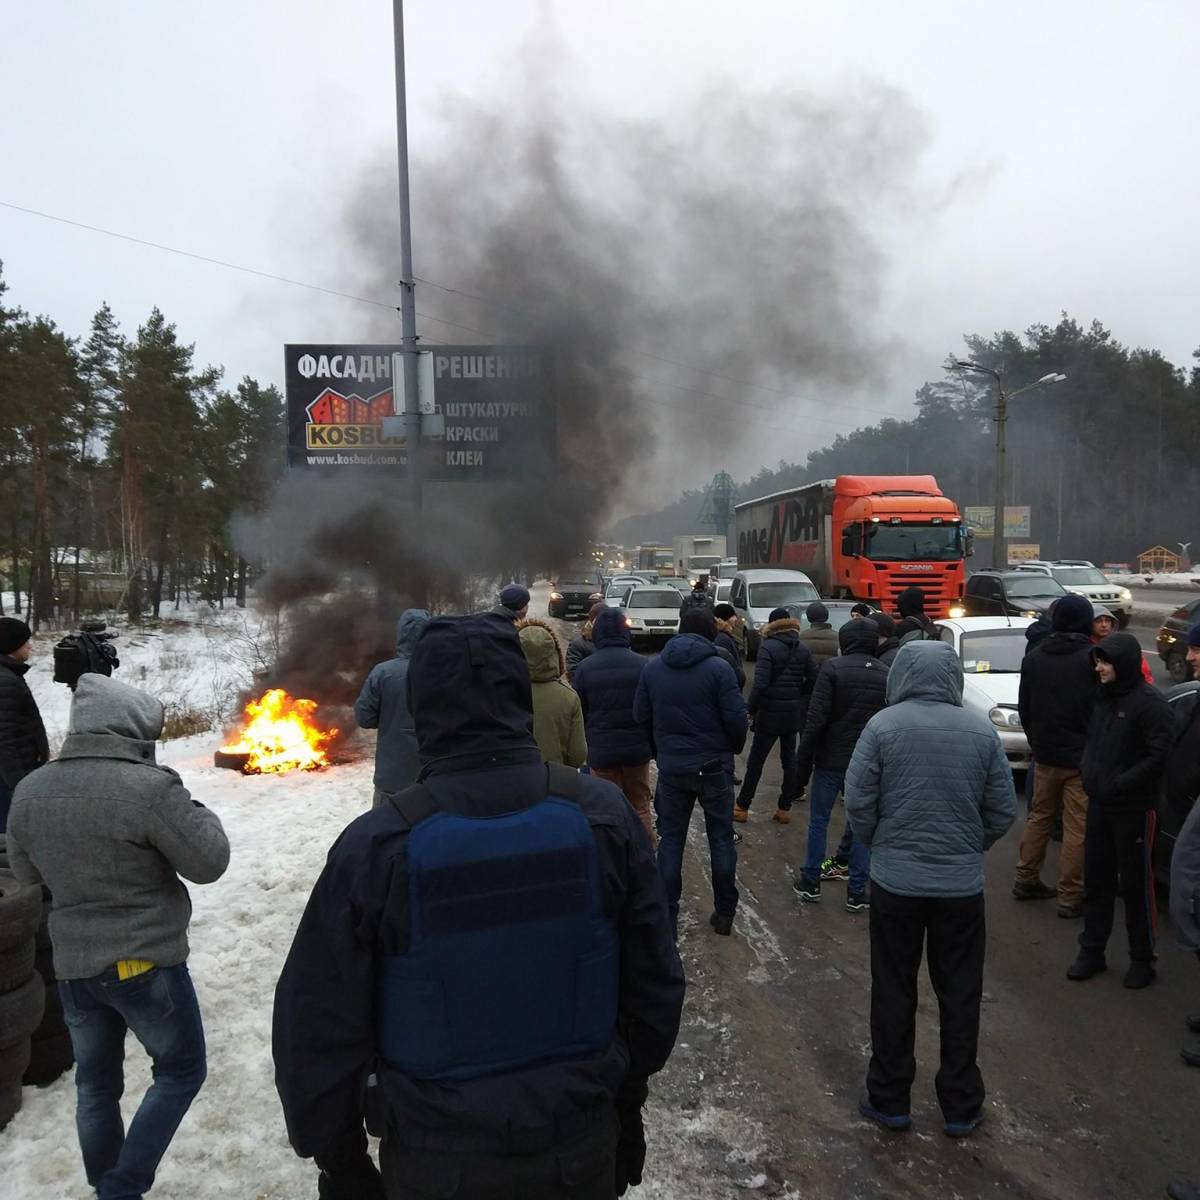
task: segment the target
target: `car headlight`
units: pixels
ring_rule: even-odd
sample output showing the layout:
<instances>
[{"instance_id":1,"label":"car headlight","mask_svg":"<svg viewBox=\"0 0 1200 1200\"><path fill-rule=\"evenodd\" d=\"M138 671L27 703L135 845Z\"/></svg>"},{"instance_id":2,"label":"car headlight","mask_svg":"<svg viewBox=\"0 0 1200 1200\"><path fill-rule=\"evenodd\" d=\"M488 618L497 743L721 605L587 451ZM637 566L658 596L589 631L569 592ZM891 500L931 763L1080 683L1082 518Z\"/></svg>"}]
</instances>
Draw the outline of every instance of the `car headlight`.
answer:
<instances>
[{"instance_id":1,"label":"car headlight","mask_svg":"<svg viewBox=\"0 0 1200 1200\"><path fill-rule=\"evenodd\" d=\"M1119 598L1124 603L1132 603L1132 596L1131 591L1127 588L1120 588L1118 591Z\"/></svg>"},{"instance_id":2,"label":"car headlight","mask_svg":"<svg viewBox=\"0 0 1200 1200\"><path fill-rule=\"evenodd\" d=\"M952 605L947 612L950 619L958 619L963 617L967 614L965 608L961 605Z\"/></svg>"},{"instance_id":3,"label":"car headlight","mask_svg":"<svg viewBox=\"0 0 1200 1200\"><path fill-rule=\"evenodd\" d=\"M600 592L595 592L589 595L589 602L594 603L598 602L603 598Z\"/></svg>"},{"instance_id":4,"label":"car headlight","mask_svg":"<svg viewBox=\"0 0 1200 1200\"><path fill-rule=\"evenodd\" d=\"M1002 706L995 706L989 712L989 717L993 724L1002 729L1013 729L1020 730L1022 727L1018 710L1013 708Z\"/></svg>"},{"instance_id":5,"label":"car headlight","mask_svg":"<svg viewBox=\"0 0 1200 1200\"><path fill-rule=\"evenodd\" d=\"M627 623L631 628L639 628L643 627L643 622L641 618L633 617L626 617Z\"/></svg>"},{"instance_id":6,"label":"car headlight","mask_svg":"<svg viewBox=\"0 0 1200 1200\"><path fill-rule=\"evenodd\" d=\"M1036 610L1025 610L1020 614L1024 617L1029 618L1038 618L1041 614Z\"/></svg>"},{"instance_id":7,"label":"car headlight","mask_svg":"<svg viewBox=\"0 0 1200 1200\"><path fill-rule=\"evenodd\" d=\"M555 601L564 599L561 593L557 591L552 591L549 596L549 599Z\"/></svg>"}]
</instances>

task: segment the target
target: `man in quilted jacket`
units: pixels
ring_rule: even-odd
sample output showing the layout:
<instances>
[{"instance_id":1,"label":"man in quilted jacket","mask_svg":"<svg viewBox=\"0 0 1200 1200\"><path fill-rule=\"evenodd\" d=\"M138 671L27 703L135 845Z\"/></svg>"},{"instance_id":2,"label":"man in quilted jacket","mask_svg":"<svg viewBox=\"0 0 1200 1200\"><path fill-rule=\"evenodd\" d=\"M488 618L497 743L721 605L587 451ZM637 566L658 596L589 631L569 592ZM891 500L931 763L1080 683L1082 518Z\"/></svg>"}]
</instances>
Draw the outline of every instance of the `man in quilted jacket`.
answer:
<instances>
[{"instance_id":1,"label":"man in quilted jacket","mask_svg":"<svg viewBox=\"0 0 1200 1200\"><path fill-rule=\"evenodd\" d=\"M917 982L924 945L940 1012L941 1061L935 1084L949 1137L970 1135L982 1119L984 1088L977 1057L985 943L983 853L1004 835L1016 818L1016 798L1006 757L990 721L962 706L963 678L960 660L949 644L917 640L901 647L887 677L887 708L871 719L859 738L846 777L845 802L854 835L871 850L871 1056L861 1114L888 1129L901 1132L910 1126L910 1091L915 1072L914 1048Z\"/></svg>"}]
</instances>

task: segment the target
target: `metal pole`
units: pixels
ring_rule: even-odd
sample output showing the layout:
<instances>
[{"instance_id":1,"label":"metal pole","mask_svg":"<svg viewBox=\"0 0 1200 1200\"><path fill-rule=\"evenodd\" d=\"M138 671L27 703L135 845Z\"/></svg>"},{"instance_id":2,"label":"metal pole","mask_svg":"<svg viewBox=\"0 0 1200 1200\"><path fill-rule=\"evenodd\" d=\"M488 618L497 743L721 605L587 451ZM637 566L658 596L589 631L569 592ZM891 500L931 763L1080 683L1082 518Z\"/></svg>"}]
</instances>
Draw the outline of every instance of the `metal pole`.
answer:
<instances>
[{"instance_id":1,"label":"metal pole","mask_svg":"<svg viewBox=\"0 0 1200 1200\"><path fill-rule=\"evenodd\" d=\"M401 247L401 333L404 393L406 400L405 428L407 466L413 536L419 538L422 519L422 471L420 433L420 416L417 399L417 341L412 250L406 106L403 0L393 0L400 231ZM415 573L410 582L411 600L414 606L425 607L425 580Z\"/></svg>"},{"instance_id":2,"label":"metal pole","mask_svg":"<svg viewBox=\"0 0 1200 1200\"><path fill-rule=\"evenodd\" d=\"M1004 516L1006 485L1006 447L1005 440L1007 413L1007 397L1001 380L997 376L998 394L996 414L995 508L994 513L993 546L993 568L1001 570L1008 568L1004 530Z\"/></svg>"}]
</instances>

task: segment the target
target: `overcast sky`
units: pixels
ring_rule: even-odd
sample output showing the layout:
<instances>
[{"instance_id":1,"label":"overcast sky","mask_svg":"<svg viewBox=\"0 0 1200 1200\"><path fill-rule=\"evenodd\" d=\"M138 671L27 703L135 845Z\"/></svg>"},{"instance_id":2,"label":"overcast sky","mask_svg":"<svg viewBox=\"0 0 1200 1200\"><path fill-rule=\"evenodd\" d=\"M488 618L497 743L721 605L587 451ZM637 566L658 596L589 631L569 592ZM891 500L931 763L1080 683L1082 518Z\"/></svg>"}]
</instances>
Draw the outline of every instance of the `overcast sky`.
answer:
<instances>
[{"instance_id":1,"label":"overcast sky","mask_svg":"<svg viewBox=\"0 0 1200 1200\"><path fill-rule=\"evenodd\" d=\"M917 384L934 377L963 334L1054 321L1064 308L1082 321L1099 318L1125 343L1155 346L1182 365L1200 343L1197 296L1200 75L1200 6L1192 0L962 0L853 3L584 0L408 0L409 135L416 154L436 135L438 107L456 93L503 97L518 47L553 26L568 61L567 78L594 109L648 119L725 76L754 89L803 88L821 95L877 79L903 90L926 123L929 143L919 162L924 209L874 230L888 261L879 330L891 343L883 384L867 395L824 397L817 410L801 407L785 433L714 451L699 473L727 466L740 476L781 457L795 458L881 412L903 413ZM348 194L364 164L395 148L390 5L378 0L209 0L197 6L115 0L107 4L21 4L8 0L0 43L0 200L303 281L377 295L375 283L348 277L339 232ZM289 341L357 341L375 310L0 208L0 253L12 301L79 333L105 299L130 333L156 303L196 347L199 361L282 384L282 345ZM422 261L417 227L418 272L436 278L437 264ZM747 422L770 426L761 407L747 410Z\"/></svg>"}]
</instances>

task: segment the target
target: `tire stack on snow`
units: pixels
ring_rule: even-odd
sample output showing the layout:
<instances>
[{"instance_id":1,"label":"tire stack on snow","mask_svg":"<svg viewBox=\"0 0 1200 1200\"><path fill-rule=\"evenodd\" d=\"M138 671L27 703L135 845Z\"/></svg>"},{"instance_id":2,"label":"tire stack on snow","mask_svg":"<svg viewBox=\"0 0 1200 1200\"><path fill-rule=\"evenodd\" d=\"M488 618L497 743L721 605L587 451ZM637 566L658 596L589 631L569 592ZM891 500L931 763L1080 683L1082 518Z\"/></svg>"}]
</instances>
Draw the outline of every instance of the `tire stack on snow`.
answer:
<instances>
[{"instance_id":1,"label":"tire stack on snow","mask_svg":"<svg viewBox=\"0 0 1200 1200\"><path fill-rule=\"evenodd\" d=\"M35 934L34 967L44 986L44 1004L41 1019L31 1034L29 1058L23 1072L23 1084L28 1085L47 1086L73 1066L74 1058L70 1036L62 1014L62 1006L54 970L48 923L51 907L49 890L43 886L31 890L39 893L39 921ZM3 837L0 835L0 880L8 874L8 864ZM3 1085L4 1074L0 1069L0 1089ZM0 1068L3 1061L3 1051L0 1051ZM0 943L4 935L0 931ZM0 950L0 961L4 952Z\"/></svg>"},{"instance_id":2,"label":"tire stack on snow","mask_svg":"<svg viewBox=\"0 0 1200 1200\"><path fill-rule=\"evenodd\" d=\"M21 1108L23 1076L30 1063L32 1034L42 1022L46 994L44 981L34 969L37 931L42 918L43 900L40 888L20 885L8 870L0 870L0 1128L4 1127Z\"/></svg>"}]
</instances>

